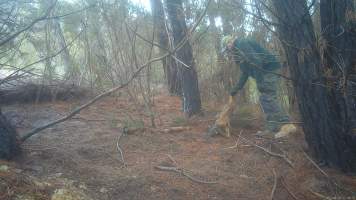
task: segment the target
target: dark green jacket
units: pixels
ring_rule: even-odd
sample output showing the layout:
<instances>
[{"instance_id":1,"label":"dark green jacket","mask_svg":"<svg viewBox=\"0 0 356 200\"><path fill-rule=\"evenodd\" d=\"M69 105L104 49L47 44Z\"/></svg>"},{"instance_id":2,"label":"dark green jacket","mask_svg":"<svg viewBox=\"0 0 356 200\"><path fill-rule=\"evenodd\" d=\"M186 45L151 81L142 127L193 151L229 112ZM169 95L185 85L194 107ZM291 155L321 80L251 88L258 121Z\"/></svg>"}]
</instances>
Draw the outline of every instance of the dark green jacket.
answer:
<instances>
[{"instance_id":1,"label":"dark green jacket","mask_svg":"<svg viewBox=\"0 0 356 200\"><path fill-rule=\"evenodd\" d=\"M234 41L233 58L236 63L240 66L240 76L239 80L236 85L232 89L231 94L233 95L243 88L246 82L250 76L256 79L257 83L261 81L259 80L263 80L263 75L271 71L275 71L281 67L280 63L277 60L275 56L271 54L268 50L264 48L255 41L250 39L238 39Z\"/></svg>"}]
</instances>

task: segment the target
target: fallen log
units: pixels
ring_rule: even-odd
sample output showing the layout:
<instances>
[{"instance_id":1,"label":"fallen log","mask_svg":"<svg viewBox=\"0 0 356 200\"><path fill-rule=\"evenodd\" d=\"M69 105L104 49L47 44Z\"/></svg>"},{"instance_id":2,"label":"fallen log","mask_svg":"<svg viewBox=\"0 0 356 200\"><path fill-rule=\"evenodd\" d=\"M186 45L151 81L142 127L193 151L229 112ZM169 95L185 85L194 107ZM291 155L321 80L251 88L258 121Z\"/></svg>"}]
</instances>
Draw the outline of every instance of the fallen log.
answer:
<instances>
[{"instance_id":1,"label":"fallen log","mask_svg":"<svg viewBox=\"0 0 356 200\"><path fill-rule=\"evenodd\" d=\"M83 98L89 95L89 90L78 86L65 84L53 85L45 85L39 84L30 83L23 85L19 86L15 86L11 88L5 89L0 90L0 104L6 105L10 104L19 103L24 103L43 102L59 100L64 101Z\"/></svg>"}]
</instances>

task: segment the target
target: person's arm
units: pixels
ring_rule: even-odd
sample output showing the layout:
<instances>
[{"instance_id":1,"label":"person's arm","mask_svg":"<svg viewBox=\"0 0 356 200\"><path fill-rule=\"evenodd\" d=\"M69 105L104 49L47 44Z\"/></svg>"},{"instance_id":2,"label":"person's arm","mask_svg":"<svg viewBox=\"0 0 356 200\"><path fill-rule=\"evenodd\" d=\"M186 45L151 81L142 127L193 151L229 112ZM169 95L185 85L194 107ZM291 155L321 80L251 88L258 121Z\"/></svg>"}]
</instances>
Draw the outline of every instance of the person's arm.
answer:
<instances>
[{"instance_id":1,"label":"person's arm","mask_svg":"<svg viewBox=\"0 0 356 200\"><path fill-rule=\"evenodd\" d=\"M238 82L236 84L232 89L230 93L231 96L235 96L239 90L241 90L244 86L246 82L247 81L249 76L247 72L242 71Z\"/></svg>"}]
</instances>

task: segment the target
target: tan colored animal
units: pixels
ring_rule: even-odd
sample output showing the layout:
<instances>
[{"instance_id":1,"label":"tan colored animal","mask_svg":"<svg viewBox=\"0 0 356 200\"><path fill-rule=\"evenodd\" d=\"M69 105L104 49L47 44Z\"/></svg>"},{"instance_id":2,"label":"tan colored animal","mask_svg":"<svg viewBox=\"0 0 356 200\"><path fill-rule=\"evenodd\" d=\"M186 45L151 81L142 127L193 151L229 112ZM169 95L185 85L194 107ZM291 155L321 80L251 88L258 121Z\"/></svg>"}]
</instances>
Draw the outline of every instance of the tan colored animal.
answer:
<instances>
[{"instance_id":1,"label":"tan colored animal","mask_svg":"<svg viewBox=\"0 0 356 200\"><path fill-rule=\"evenodd\" d=\"M277 135L273 136L276 138L280 138L288 136L291 134L295 133L297 130L296 126L293 124L286 124L281 127L279 132L275 134Z\"/></svg>"},{"instance_id":2,"label":"tan colored animal","mask_svg":"<svg viewBox=\"0 0 356 200\"><path fill-rule=\"evenodd\" d=\"M226 137L230 137L231 136L230 129L230 117L234 110L236 106L236 97L234 96L230 96L229 99L229 101L227 105L225 105L222 111L219 115L213 126L209 129L208 134L210 136L217 135L215 134L220 134Z\"/></svg>"}]
</instances>

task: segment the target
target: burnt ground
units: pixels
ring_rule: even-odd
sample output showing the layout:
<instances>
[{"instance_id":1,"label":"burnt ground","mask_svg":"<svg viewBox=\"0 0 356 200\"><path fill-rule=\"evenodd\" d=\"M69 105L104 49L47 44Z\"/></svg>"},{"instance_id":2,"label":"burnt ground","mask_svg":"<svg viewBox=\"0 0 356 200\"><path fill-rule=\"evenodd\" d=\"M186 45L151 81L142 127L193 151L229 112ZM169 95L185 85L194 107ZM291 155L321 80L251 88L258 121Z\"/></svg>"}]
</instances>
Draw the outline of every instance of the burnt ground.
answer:
<instances>
[{"instance_id":1,"label":"burnt ground","mask_svg":"<svg viewBox=\"0 0 356 200\"><path fill-rule=\"evenodd\" d=\"M208 126L213 123L217 109L215 105L205 106L205 115L186 120L182 116L180 109L181 104L178 98L165 95L160 95L155 98L155 112L157 128L151 128L149 117L143 106L139 106L129 99L108 97L83 111L72 119L52 127L34 136L24 143L22 154L13 161L0 163L10 165L17 177L14 182L4 178L5 172L0 172L0 181L7 180L7 189L0 191L0 198L11 199L10 195L23 192L31 193L42 192L41 199L49 198L56 187L60 187L60 180L66 180L92 198L100 200L113 199L131 200L140 199L232 199L271 199L272 190L274 190L273 199L277 200L300 199L319 199L327 197L356 197L356 176L346 175L326 167L322 167L328 177L313 165L303 152L307 149L301 131L283 140L270 140L257 137L253 135L260 129L262 120L258 117L249 121L236 121L231 138L216 137L210 138L205 137ZM3 111L11 117L20 134L64 115L81 102L57 102L49 103L4 106ZM122 133L122 126L129 121L140 121L144 122L146 128L121 136L120 145L123 152L125 165L121 162L121 158L116 146L117 139ZM184 175L174 172L157 170L155 166L172 166L174 161L182 169L189 170L189 175L199 180L218 183L212 184L195 182ZM26 182L26 178L19 177L34 177L51 185L50 189L43 191ZM284 159L268 154L252 144L256 144L279 154L285 154L292 163L292 168ZM178 126L190 128L182 131L165 131L165 129ZM242 138L247 138L251 143Z\"/></svg>"}]
</instances>

